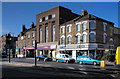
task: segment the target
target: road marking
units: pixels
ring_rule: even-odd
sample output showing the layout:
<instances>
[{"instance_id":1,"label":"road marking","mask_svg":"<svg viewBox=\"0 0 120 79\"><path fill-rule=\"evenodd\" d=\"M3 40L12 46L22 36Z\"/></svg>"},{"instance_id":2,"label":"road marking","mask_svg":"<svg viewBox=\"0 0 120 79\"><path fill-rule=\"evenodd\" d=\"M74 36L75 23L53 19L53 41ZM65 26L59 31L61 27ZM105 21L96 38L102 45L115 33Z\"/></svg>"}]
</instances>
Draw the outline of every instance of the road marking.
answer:
<instances>
[{"instance_id":1,"label":"road marking","mask_svg":"<svg viewBox=\"0 0 120 79\"><path fill-rule=\"evenodd\" d=\"M89 73L86 72L80 72L86 75Z\"/></svg>"},{"instance_id":2,"label":"road marking","mask_svg":"<svg viewBox=\"0 0 120 79\"><path fill-rule=\"evenodd\" d=\"M112 74L109 76L111 76L115 78L116 76Z\"/></svg>"},{"instance_id":3,"label":"road marking","mask_svg":"<svg viewBox=\"0 0 120 79\"><path fill-rule=\"evenodd\" d=\"M70 69L76 69L73 67L67 67Z\"/></svg>"}]
</instances>

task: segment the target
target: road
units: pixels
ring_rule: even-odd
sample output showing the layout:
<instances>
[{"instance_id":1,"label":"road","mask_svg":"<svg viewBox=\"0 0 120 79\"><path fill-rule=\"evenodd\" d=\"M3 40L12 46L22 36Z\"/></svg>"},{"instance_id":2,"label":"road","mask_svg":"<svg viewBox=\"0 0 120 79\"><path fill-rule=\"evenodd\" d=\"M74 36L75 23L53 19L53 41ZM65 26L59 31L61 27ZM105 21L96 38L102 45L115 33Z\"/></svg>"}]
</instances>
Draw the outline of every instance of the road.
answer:
<instances>
[{"instance_id":1,"label":"road","mask_svg":"<svg viewBox=\"0 0 120 79\"><path fill-rule=\"evenodd\" d=\"M73 78L90 79L103 78L108 79L112 79L117 77L118 75L114 73L109 72L105 73L106 72L102 73L99 73L94 70L98 70L99 66L87 65L82 65L70 63L69 64L65 63L50 62L38 61L37 63L38 67L34 67L34 59L32 58L14 58L16 59L11 59L11 63L9 65L8 60L9 59L3 59L2 62L3 60L2 73L3 79L10 79L27 78L31 79L36 78L34 79L39 78L64 78L62 79L68 78L73 79ZM84 70L90 70L88 71L82 71ZM62 69L59 69L60 68Z\"/></svg>"}]
</instances>

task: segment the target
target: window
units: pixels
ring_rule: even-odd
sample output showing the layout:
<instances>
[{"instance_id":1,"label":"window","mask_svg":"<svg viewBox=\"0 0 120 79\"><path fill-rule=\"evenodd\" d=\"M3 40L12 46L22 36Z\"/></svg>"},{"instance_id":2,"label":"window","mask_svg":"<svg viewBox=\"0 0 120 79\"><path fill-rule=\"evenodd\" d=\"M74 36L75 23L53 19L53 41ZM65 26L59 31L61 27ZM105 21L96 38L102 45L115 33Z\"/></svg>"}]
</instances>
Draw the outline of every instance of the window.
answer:
<instances>
[{"instance_id":1,"label":"window","mask_svg":"<svg viewBox=\"0 0 120 79\"><path fill-rule=\"evenodd\" d=\"M30 34L28 34L28 38L30 38Z\"/></svg>"},{"instance_id":2,"label":"window","mask_svg":"<svg viewBox=\"0 0 120 79\"><path fill-rule=\"evenodd\" d=\"M80 35L78 35L77 38L77 43L80 43Z\"/></svg>"},{"instance_id":3,"label":"window","mask_svg":"<svg viewBox=\"0 0 120 79\"><path fill-rule=\"evenodd\" d=\"M68 31L70 34L71 30L71 26L68 26Z\"/></svg>"},{"instance_id":4,"label":"window","mask_svg":"<svg viewBox=\"0 0 120 79\"><path fill-rule=\"evenodd\" d=\"M90 29L95 29L95 23L96 22L92 21L90 23Z\"/></svg>"},{"instance_id":5,"label":"window","mask_svg":"<svg viewBox=\"0 0 120 79\"><path fill-rule=\"evenodd\" d=\"M65 42L65 38L63 36L61 39L61 43L63 46Z\"/></svg>"},{"instance_id":6,"label":"window","mask_svg":"<svg viewBox=\"0 0 120 79\"><path fill-rule=\"evenodd\" d=\"M34 39L35 34L33 31L32 36Z\"/></svg>"},{"instance_id":7,"label":"window","mask_svg":"<svg viewBox=\"0 0 120 79\"><path fill-rule=\"evenodd\" d=\"M65 31L65 27L62 27L61 29L61 33L64 34Z\"/></svg>"},{"instance_id":8,"label":"window","mask_svg":"<svg viewBox=\"0 0 120 79\"><path fill-rule=\"evenodd\" d=\"M80 31L80 24L77 24L77 31Z\"/></svg>"},{"instance_id":9,"label":"window","mask_svg":"<svg viewBox=\"0 0 120 79\"><path fill-rule=\"evenodd\" d=\"M39 32L40 32L39 36L40 34L40 43L42 43L42 29L41 27Z\"/></svg>"},{"instance_id":10,"label":"window","mask_svg":"<svg viewBox=\"0 0 120 79\"><path fill-rule=\"evenodd\" d=\"M86 34L83 34L83 41L85 44L86 40Z\"/></svg>"},{"instance_id":11,"label":"window","mask_svg":"<svg viewBox=\"0 0 120 79\"><path fill-rule=\"evenodd\" d=\"M55 18L55 14L52 14L52 18Z\"/></svg>"},{"instance_id":12,"label":"window","mask_svg":"<svg viewBox=\"0 0 120 79\"><path fill-rule=\"evenodd\" d=\"M39 22L42 22L42 18L40 18Z\"/></svg>"},{"instance_id":13,"label":"window","mask_svg":"<svg viewBox=\"0 0 120 79\"><path fill-rule=\"evenodd\" d=\"M106 31L106 24L104 24L104 31Z\"/></svg>"},{"instance_id":14,"label":"window","mask_svg":"<svg viewBox=\"0 0 120 79\"><path fill-rule=\"evenodd\" d=\"M69 35L68 40L68 44L71 44L71 37Z\"/></svg>"},{"instance_id":15,"label":"window","mask_svg":"<svg viewBox=\"0 0 120 79\"><path fill-rule=\"evenodd\" d=\"M103 42L106 43L106 35L104 35Z\"/></svg>"},{"instance_id":16,"label":"window","mask_svg":"<svg viewBox=\"0 0 120 79\"><path fill-rule=\"evenodd\" d=\"M45 20L48 20L48 16L47 17L46 15Z\"/></svg>"},{"instance_id":17,"label":"window","mask_svg":"<svg viewBox=\"0 0 120 79\"><path fill-rule=\"evenodd\" d=\"M55 40L55 25L53 25L52 28L53 33L52 35L53 43Z\"/></svg>"},{"instance_id":18,"label":"window","mask_svg":"<svg viewBox=\"0 0 120 79\"><path fill-rule=\"evenodd\" d=\"M24 47L25 45L25 40L24 42Z\"/></svg>"},{"instance_id":19,"label":"window","mask_svg":"<svg viewBox=\"0 0 120 79\"><path fill-rule=\"evenodd\" d=\"M35 45L35 41L33 40L32 42L32 46L34 46Z\"/></svg>"},{"instance_id":20,"label":"window","mask_svg":"<svg viewBox=\"0 0 120 79\"><path fill-rule=\"evenodd\" d=\"M48 42L48 27L45 28L45 34L46 32L45 37L46 37L45 42Z\"/></svg>"},{"instance_id":21,"label":"window","mask_svg":"<svg viewBox=\"0 0 120 79\"><path fill-rule=\"evenodd\" d=\"M83 30L86 30L86 23L84 21L83 26Z\"/></svg>"},{"instance_id":22,"label":"window","mask_svg":"<svg viewBox=\"0 0 120 79\"><path fill-rule=\"evenodd\" d=\"M28 46L30 46L29 41L28 42Z\"/></svg>"},{"instance_id":23,"label":"window","mask_svg":"<svg viewBox=\"0 0 120 79\"><path fill-rule=\"evenodd\" d=\"M94 33L90 33L90 42L94 42L95 40L95 34Z\"/></svg>"}]
</instances>

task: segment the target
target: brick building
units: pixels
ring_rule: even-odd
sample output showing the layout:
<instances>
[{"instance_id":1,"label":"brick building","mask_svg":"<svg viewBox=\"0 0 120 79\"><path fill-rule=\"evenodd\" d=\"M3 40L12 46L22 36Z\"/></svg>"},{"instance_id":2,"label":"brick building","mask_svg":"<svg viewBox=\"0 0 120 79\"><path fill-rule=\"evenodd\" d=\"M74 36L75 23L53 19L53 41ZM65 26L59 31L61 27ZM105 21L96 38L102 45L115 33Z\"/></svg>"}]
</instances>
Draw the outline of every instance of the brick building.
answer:
<instances>
[{"instance_id":1,"label":"brick building","mask_svg":"<svg viewBox=\"0 0 120 79\"><path fill-rule=\"evenodd\" d=\"M17 37L11 36L10 32L9 34L3 35L0 37L0 51L1 53L5 53L7 56L9 53L9 49L11 53L11 55L15 55L15 54L16 43Z\"/></svg>"},{"instance_id":2,"label":"brick building","mask_svg":"<svg viewBox=\"0 0 120 79\"><path fill-rule=\"evenodd\" d=\"M56 54L57 50L56 50L59 43L59 25L67 21L69 21L79 16L80 15L78 15L74 13L72 13L72 11L66 8L59 6L56 7L41 13L37 15L36 16L37 32L37 55L43 54L48 56L51 57L55 58L56 56Z\"/></svg>"},{"instance_id":3,"label":"brick building","mask_svg":"<svg viewBox=\"0 0 120 79\"><path fill-rule=\"evenodd\" d=\"M22 56L27 57L34 57L34 51L35 47L34 49L36 37L36 25L35 27L34 23L32 23L30 28L28 29L27 30L24 24L22 27L22 32L20 32L19 36L18 34L18 39L16 49L17 47L16 51L18 56L21 57L19 56L24 57Z\"/></svg>"},{"instance_id":4,"label":"brick building","mask_svg":"<svg viewBox=\"0 0 120 79\"><path fill-rule=\"evenodd\" d=\"M105 53L105 49L107 48L111 50L112 51L114 51L113 46L114 48L114 42L113 44L114 38L114 23L111 22L100 18L93 15L89 14L88 13L86 10L82 10L81 14L82 15L78 17L61 25L60 26L60 44L57 49L60 53L65 53L65 49L67 51L66 53L70 55L74 58L77 59L75 58L79 55L87 55L93 58L95 58L100 59ZM66 39L66 43L65 41Z\"/></svg>"}]
</instances>

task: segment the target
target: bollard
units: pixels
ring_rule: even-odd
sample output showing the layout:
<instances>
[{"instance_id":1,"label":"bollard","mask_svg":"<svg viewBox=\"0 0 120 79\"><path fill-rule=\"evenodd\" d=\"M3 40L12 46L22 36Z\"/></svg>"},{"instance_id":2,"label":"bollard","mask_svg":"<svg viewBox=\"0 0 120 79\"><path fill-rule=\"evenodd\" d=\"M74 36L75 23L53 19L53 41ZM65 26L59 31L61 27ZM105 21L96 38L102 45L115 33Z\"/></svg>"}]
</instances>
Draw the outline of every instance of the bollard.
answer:
<instances>
[{"instance_id":1,"label":"bollard","mask_svg":"<svg viewBox=\"0 0 120 79\"><path fill-rule=\"evenodd\" d=\"M101 65L101 70L106 70L106 61L101 61L100 67Z\"/></svg>"}]
</instances>

